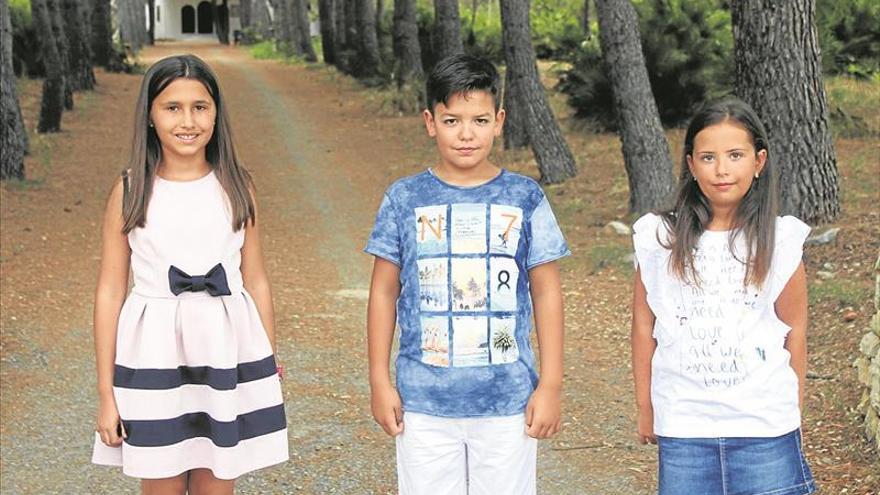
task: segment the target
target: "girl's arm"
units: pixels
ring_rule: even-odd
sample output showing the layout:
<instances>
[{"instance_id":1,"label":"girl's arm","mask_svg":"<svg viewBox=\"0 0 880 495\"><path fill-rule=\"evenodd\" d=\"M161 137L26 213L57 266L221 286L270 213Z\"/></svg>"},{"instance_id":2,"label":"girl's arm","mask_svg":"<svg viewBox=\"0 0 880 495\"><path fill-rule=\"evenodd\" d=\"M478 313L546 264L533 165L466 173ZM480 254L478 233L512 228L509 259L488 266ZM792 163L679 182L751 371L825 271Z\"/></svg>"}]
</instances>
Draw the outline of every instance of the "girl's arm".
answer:
<instances>
[{"instance_id":1,"label":"girl's arm","mask_svg":"<svg viewBox=\"0 0 880 495\"><path fill-rule=\"evenodd\" d=\"M640 444L656 443L656 437L653 430L653 411L650 392L651 386L651 362L657 344L653 336L655 317L647 302L647 293L638 269L635 275L632 310L631 344L632 350L632 364L638 413L638 435Z\"/></svg>"},{"instance_id":2,"label":"girl's arm","mask_svg":"<svg viewBox=\"0 0 880 495\"><path fill-rule=\"evenodd\" d=\"M274 320L274 310L270 286L264 263L261 247L259 221L247 223L245 227L245 237L241 253L241 271L244 286L254 301L274 354L278 360L277 353ZM256 198L252 189L251 193L255 211L255 219L259 219Z\"/></svg>"},{"instance_id":3,"label":"girl's arm","mask_svg":"<svg viewBox=\"0 0 880 495\"><path fill-rule=\"evenodd\" d=\"M529 271L530 293L533 302L540 358L540 375L539 384L529 401L526 411L527 434L535 438L548 438L559 432L561 419L561 395L563 372L564 308L559 269L555 261L536 266Z\"/></svg>"},{"instance_id":4,"label":"girl's arm","mask_svg":"<svg viewBox=\"0 0 880 495\"><path fill-rule=\"evenodd\" d=\"M807 364L807 344L806 333L808 318L807 291L806 275L804 266L801 262L775 302L776 313L780 320L791 328L786 338L784 346L789 352L791 356L790 364L798 378L798 388L799 406L803 407L803 401Z\"/></svg>"},{"instance_id":5,"label":"girl's arm","mask_svg":"<svg viewBox=\"0 0 880 495\"><path fill-rule=\"evenodd\" d=\"M391 381L389 363L396 322L396 304L400 293L399 266L377 256L374 262L367 313L367 331L371 394L371 408L374 419L389 436L396 436L403 431L401 401L398 393Z\"/></svg>"},{"instance_id":6,"label":"girl's arm","mask_svg":"<svg viewBox=\"0 0 880 495\"><path fill-rule=\"evenodd\" d=\"M118 318L128 289L130 258L131 253L126 236L122 231L124 223L122 213L123 186L121 178L112 190L106 206L102 230L102 243L100 268L95 297L94 316L94 333L97 368L97 380L99 399L99 409L96 429L106 445L119 445L125 435L119 436L120 420L113 393L113 382Z\"/></svg>"}]
</instances>

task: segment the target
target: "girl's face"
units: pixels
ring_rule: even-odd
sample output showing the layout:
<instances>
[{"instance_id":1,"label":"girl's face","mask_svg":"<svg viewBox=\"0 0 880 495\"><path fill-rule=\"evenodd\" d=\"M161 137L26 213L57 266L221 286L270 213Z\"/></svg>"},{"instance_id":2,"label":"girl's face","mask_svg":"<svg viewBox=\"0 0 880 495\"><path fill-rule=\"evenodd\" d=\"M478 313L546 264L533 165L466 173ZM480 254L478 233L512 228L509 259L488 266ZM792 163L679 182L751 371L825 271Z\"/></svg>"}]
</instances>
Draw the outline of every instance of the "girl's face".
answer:
<instances>
[{"instance_id":1,"label":"girl's face","mask_svg":"<svg viewBox=\"0 0 880 495\"><path fill-rule=\"evenodd\" d=\"M707 198L713 209L724 208L735 208L749 190L756 175L760 174L766 162L767 153L765 149L756 153L751 134L741 126L732 121L726 121L704 128L695 135L693 153L686 157L688 167L703 193Z\"/></svg>"},{"instance_id":2,"label":"girl's face","mask_svg":"<svg viewBox=\"0 0 880 495\"><path fill-rule=\"evenodd\" d=\"M163 161L199 158L204 159L205 149L213 134L216 117L216 107L213 99L205 86L198 79L178 78L172 82L154 99L150 111L150 120L154 128L162 147Z\"/></svg>"}]
</instances>

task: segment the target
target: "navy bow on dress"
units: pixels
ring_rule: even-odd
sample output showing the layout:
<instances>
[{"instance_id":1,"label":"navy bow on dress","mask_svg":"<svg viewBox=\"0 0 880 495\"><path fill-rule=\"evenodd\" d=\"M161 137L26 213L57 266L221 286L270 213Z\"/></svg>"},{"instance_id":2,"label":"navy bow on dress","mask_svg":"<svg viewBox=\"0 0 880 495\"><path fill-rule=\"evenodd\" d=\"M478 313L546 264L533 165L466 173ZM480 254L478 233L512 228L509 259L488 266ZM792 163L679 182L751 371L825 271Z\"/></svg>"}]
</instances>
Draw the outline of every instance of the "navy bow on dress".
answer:
<instances>
[{"instance_id":1,"label":"navy bow on dress","mask_svg":"<svg viewBox=\"0 0 880 495\"><path fill-rule=\"evenodd\" d=\"M173 265L170 266L168 274L171 293L178 295L185 291L197 292L202 291L206 291L212 296L231 295L228 285L225 271L222 264L218 263L203 276L191 276Z\"/></svg>"}]
</instances>

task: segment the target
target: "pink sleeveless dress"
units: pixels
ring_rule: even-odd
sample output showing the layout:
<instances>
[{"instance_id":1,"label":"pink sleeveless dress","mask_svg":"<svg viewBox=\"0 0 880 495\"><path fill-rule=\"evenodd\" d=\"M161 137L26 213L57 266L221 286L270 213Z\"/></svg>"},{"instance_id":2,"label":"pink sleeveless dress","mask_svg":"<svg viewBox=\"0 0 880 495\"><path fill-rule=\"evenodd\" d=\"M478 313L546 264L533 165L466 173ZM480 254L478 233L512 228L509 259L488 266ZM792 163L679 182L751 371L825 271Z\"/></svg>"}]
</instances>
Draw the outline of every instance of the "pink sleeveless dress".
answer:
<instances>
[{"instance_id":1,"label":"pink sleeveless dress","mask_svg":"<svg viewBox=\"0 0 880 495\"><path fill-rule=\"evenodd\" d=\"M128 437L120 447L106 447L96 435L92 462L97 464L121 466L126 475L147 479L172 477L191 469L208 468L218 478L229 479L288 459L287 429L280 383L272 350L253 300L244 288L240 269L244 230L233 231L227 196L213 172L195 181L175 182L156 177L144 228L136 228L128 234L134 285L119 315L113 392ZM190 280L190 290L172 291L169 272L173 265ZM221 263L228 291L215 289L216 281L216 265ZM206 281L205 274L215 273Z\"/></svg>"}]
</instances>

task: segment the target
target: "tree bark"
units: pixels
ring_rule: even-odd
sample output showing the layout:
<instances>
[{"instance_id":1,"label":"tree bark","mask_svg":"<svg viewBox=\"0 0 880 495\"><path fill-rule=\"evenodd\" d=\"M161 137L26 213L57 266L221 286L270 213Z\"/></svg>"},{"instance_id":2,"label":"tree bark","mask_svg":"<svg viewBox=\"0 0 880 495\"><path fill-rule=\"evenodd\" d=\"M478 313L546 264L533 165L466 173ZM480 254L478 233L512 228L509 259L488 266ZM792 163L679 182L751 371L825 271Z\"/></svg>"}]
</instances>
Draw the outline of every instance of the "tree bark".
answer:
<instances>
[{"instance_id":1,"label":"tree bark","mask_svg":"<svg viewBox=\"0 0 880 495\"><path fill-rule=\"evenodd\" d=\"M378 75L379 71L380 59L375 18L375 14L373 0L356 0L358 37L360 43L357 47L358 53L358 59L353 65L355 75L362 78L370 78Z\"/></svg>"},{"instance_id":2,"label":"tree bark","mask_svg":"<svg viewBox=\"0 0 880 495\"><path fill-rule=\"evenodd\" d=\"M0 179L24 179L24 158L28 150L28 140L21 112L17 94L16 81L12 61L12 29L8 0L0 0L0 114L3 118L0 122Z\"/></svg>"},{"instance_id":3,"label":"tree bark","mask_svg":"<svg viewBox=\"0 0 880 495\"><path fill-rule=\"evenodd\" d=\"M461 26L458 0L434 0L435 18L434 22L433 43L437 62L450 55L463 52L463 47L461 37Z\"/></svg>"},{"instance_id":4,"label":"tree bark","mask_svg":"<svg viewBox=\"0 0 880 495\"><path fill-rule=\"evenodd\" d=\"M240 0L239 5L239 16L242 30L251 27L252 0ZM262 2L266 0L256 0L258 2Z\"/></svg>"},{"instance_id":5,"label":"tree bark","mask_svg":"<svg viewBox=\"0 0 880 495\"><path fill-rule=\"evenodd\" d=\"M143 45L147 37L146 32L145 19L142 0L118 0L117 5L117 9L119 25L120 37L123 43L134 53L139 52Z\"/></svg>"},{"instance_id":6,"label":"tree bark","mask_svg":"<svg viewBox=\"0 0 880 495\"><path fill-rule=\"evenodd\" d=\"M95 84L95 76L92 69L91 52L84 33L87 26L83 13L77 0L62 0L61 6L64 12L63 17L65 21L64 28L69 48L68 71L69 82L74 91L91 90Z\"/></svg>"},{"instance_id":7,"label":"tree bark","mask_svg":"<svg viewBox=\"0 0 880 495\"><path fill-rule=\"evenodd\" d=\"M41 38L41 50L46 72L46 77L43 84L40 116L37 131L41 133L59 132L61 128L61 120L64 104L64 79L62 67L62 63L54 37L49 9L47 4L48 0L31 0L32 18L38 32L45 33Z\"/></svg>"},{"instance_id":8,"label":"tree bark","mask_svg":"<svg viewBox=\"0 0 880 495\"><path fill-rule=\"evenodd\" d=\"M156 21L155 16L155 0L148 0L147 4L148 6L148 22L149 26L148 31L147 42L150 46L155 44L155 25Z\"/></svg>"},{"instance_id":9,"label":"tree bark","mask_svg":"<svg viewBox=\"0 0 880 495\"><path fill-rule=\"evenodd\" d=\"M532 46L529 18L529 0L501 2L502 33L508 76L516 94L520 97L515 100L525 117L527 131L540 171L542 183L559 183L576 175L575 161L549 105L538 71L534 50Z\"/></svg>"},{"instance_id":10,"label":"tree bark","mask_svg":"<svg viewBox=\"0 0 880 495\"><path fill-rule=\"evenodd\" d=\"M334 0L318 0L319 17L322 45L322 56L325 64L331 65L335 65L337 60L336 43L337 38L336 31L336 12Z\"/></svg>"},{"instance_id":11,"label":"tree bark","mask_svg":"<svg viewBox=\"0 0 880 495\"><path fill-rule=\"evenodd\" d=\"M220 0L219 5L217 0L212 0L212 13L214 30L219 42L225 45L229 45L229 9L227 0Z\"/></svg>"},{"instance_id":12,"label":"tree bark","mask_svg":"<svg viewBox=\"0 0 880 495\"><path fill-rule=\"evenodd\" d=\"M92 0L91 9L91 46L95 64L107 68L111 68L113 58L112 30L111 9L110 0Z\"/></svg>"},{"instance_id":13,"label":"tree bark","mask_svg":"<svg viewBox=\"0 0 880 495\"><path fill-rule=\"evenodd\" d=\"M334 0L335 20L335 46L337 53L337 58L336 65L339 66L341 59L341 51L347 49L347 25L346 23L347 7L349 0Z\"/></svg>"},{"instance_id":14,"label":"tree bark","mask_svg":"<svg viewBox=\"0 0 880 495\"><path fill-rule=\"evenodd\" d=\"M630 0L595 0L600 29L599 35L606 73L612 86L619 133L630 190L629 212L641 214L663 207L674 187L674 182L668 144L664 134L656 104L652 92L643 54L637 14Z\"/></svg>"},{"instance_id":15,"label":"tree bark","mask_svg":"<svg viewBox=\"0 0 880 495\"><path fill-rule=\"evenodd\" d=\"M317 55L311 42L310 25L308 10L307 0L294 0L293 4L296 21L298 27L297 32L299 47L298 52L304 57L306 61L313 62L317 62Z\"/></svg>"},{"instance_id":16,"label":"tree bark","mask_svg":"<svg viewBox=\"0 0 880 495\"><path fill-rule=\"evenodd\" d=\"M527 128L527 124L525 115L526 109L521 103L521 96L517 93L517 89L513 82L510 68L508 65L505 75L503 105L506 111L506 118L503 129L503 140L505 149L522 149L528 147L530 143Z\"/></svg>"},{"instance_id":17,"label":"tree bark","mask_svg":"<svg viewBox=\"0 0 880 495\"><path fill-rule=\"evenodd\" d=\"M592 38L592 35L590 25L590 4L591 0L584 0L582 18L582 28L584 32L586 39L588 40Z\"/></svg>"},{"instance_id":18,"label":"tree bark","mask_svg":"<svg viewBox=\"0 0 880 495\"><path fill-rule=\"evenodd\" d=\"M62 74L64 102L64 110L70 110L74 109L73 88L72 82L73 74L71 70L70 51L67 36L65 32L62 11L61 0L46 0L46 5L50 18L53 33L52 37L57 46Z\"/></svg>"},{"instance_id":19,"label":"tree bark","mask_svg":"<svg viewBox=\"0 0 880 495\"><path fill-rule=\"evenodd\" d=\"M416 0L394 0L394 32L393 43L396 60L396 68L397 84L399 89L408 84L421 85L424 75L421 57L421 50L419 42L416 6Z\"/></svg>"},{"instance_id":20,"label":"tree bark","mask_svg":"<svg viewBox=\"0 0 880 495\"><path fill-rule=\"evenodd\" d=\"M251 19L252 24L262 40L268 40L278 36L278 33L274 31L272 17L268 6L266 0L257 0L252 4ZM277 8L274 13L277 17ZM275 8L273 3L273 9Z\"/></svg>"},{"instance_id":21,"label":"tree bark","mask_svg":"<svg viewBox=\"0 0 880 495\"><path fill-rule=\"evenodd\" d=\"M836 157L828 122L827 104L821 69L821 60L815 23L815 0L742 0L731 3L736 73L735 82L736 94L755 109L765 126L769 136L769 157L779 172L781 214L791 214L812 223L833 221L840 211Z\"/></svg>"}]
</instances>

